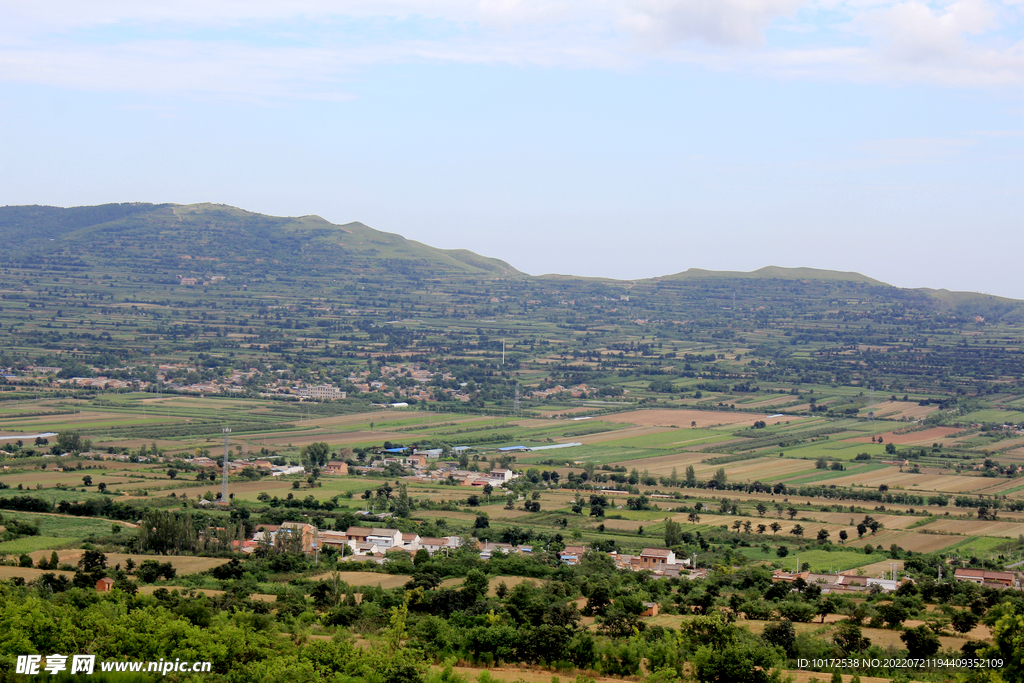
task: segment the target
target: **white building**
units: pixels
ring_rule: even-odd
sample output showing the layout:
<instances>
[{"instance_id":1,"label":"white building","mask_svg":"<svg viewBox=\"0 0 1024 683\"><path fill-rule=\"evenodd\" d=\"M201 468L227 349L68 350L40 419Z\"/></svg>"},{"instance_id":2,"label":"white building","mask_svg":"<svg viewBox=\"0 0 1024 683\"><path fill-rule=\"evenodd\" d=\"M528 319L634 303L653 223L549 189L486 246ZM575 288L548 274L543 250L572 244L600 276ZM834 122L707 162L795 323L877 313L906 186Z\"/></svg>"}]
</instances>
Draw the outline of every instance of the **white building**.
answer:
<instances>
[{"instance_id":1,"label":"white building","mask_svg":"<svg viewBox=\"0 0 1024 683\"><path fill-rule=\"evenodd\" d=\"M374 544L383 551L393 548L401 548L403 544L401 531L395 529L373 528L366 538L366 542Z\"/></svg>"},{"instance_id":2,"label":"white building","mask_svg":"<svg viewBox=\"0 0 1024 683\"><path fill-rule=\"evenodd\" d=\"M503 482L509 481L514 477L514 473L510 470L506 469L496 469L489 472L489 477L495 479L499 479Z\"/></svg>"},{"instance_id":3,"label":"white building","mask_svg":"<svg viewBox=\"0 0 1024 683\"><path fill-rule=\"evenodd\" d=\"M301 398L308 398L312 400L322 401L343 399L347 397L345 392L332 385L318 385L299 389L298 394Z\"/></svg>"}]
</instances>

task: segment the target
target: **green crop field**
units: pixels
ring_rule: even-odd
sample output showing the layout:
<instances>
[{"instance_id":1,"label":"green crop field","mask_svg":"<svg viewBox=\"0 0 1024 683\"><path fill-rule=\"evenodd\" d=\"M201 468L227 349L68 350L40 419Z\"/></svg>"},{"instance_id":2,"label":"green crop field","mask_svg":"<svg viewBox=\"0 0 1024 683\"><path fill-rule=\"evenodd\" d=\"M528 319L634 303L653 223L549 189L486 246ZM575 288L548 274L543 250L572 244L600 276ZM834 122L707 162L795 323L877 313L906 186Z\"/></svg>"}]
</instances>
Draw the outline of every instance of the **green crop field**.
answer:
<instances>
[{"instance_id":1,"label":"green crop field","mask_svg":"<svg viewBox=\"0 0 1024 683\"><path fill-rule=\"evenodd\" d=\"M40 550L48 550L69 545L78 540L73 537L63 536L41 536L30 536L0 543L0 557L7 556L15 556Z\"/></svg>"},{"instance_id":2,"label":"green crop field","mask_svg":"<svg viewBox=\"0 0 1024 683\"><path fill-rule=\"evenodd\" d=\"M783 480L788 485L810 484L846 476L854 476L886 468L888 465L876 463L868 463L870 464L848 465L844 471L819 470L814 474L804 476L800 476Z\"/></svg>"}]
</instances>

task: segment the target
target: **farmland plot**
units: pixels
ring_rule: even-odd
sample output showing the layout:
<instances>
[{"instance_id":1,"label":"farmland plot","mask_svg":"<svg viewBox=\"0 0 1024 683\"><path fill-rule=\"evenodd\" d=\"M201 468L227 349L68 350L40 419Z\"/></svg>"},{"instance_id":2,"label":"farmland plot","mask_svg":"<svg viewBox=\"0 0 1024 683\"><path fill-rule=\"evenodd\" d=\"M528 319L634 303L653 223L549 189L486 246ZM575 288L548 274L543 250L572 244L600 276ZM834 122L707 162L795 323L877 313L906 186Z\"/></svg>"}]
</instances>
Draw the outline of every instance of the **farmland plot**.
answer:
<instances>
[{"instance_id":1,"label":"farmland plot","mask_svg":"<svg viewBox=\"0 0 1024 683\"><path fill-rule=\"evenodd\" d=\"M993 521L971 520L941 519L920 528L936 532L966 535L993 536L1014 538L1024 533L1024 523L1013 521Z\"/></svg>"},{"instance_id":2,"label":"farmland plot","mask_svg":"<svg viewBox=\"0 0 1024 683\"><path fill-rule=\"evenodd\" d=\"M988 487L993 483L985 478L956 475L926 474L915 474L908 472L900 472L898 467L892 466L884 469L860 475L853 475L832 480L828 483L840 486L852 486L857 485L875 488L885 483L891 490L899 488L916 491L931 491L947 493L969 492Z\"/></svg>"},{"instance_id":3,"label":"farmland plot","mask_svg":"<svg viewBox=\"0 0 1024 683\"><path fill-rule=\"evenodd\" d=\"M632 411L602 416L602 420L612 422L622 422L635 424L641 426L668 426L689 427L695 422L698 428L706 428L724 425L743 425L752 426L755 421L767 419L768 414L761 415L719 411L685 410L667 410L656 409ZM777 418L773 421L795 420L800 418L785 417L787 418Z\"/></svg>"}]
</instances>

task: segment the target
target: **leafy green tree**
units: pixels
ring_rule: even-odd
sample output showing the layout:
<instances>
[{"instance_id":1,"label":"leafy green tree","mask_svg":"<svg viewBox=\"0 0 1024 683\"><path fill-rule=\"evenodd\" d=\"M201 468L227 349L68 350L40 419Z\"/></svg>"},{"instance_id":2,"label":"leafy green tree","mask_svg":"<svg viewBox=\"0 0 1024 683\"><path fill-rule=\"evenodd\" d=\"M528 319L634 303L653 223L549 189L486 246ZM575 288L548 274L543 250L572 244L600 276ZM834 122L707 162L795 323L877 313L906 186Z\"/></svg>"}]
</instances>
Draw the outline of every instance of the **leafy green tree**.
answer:
<instances>
[{"instance_id":1,"label":"leafy green tree","mask_svg":"<svg viewBox=\"0 0 1024 683\"><path fill-rule=\"evenodd\" d=\"M821 623L824 623L826 617L838 611L839 607L839 602L836 596L830 594L821 599L821 600L818 604L817 613L821 618Z\"/></svg>"},{"instance_id":2,"label":"leafy green tree","mask_svg":"<svg viewBox=\"0 0 1024 683\"><path fill-rule=\"evenodd\" d=\"M796 653L795 651L796 641L796 633L792 622L787 620L783 620L766 623L762 633L762 637L768 644L779 647L784 651L787 657L794 657Z\"/></svg>"},{"instance_id":3,"label":"leafy green tree","mask_svg":"<svg viewBox=\"0 0 1024 683\"><path fill-rule=\"evenodd\" d=\"M1024 680L1024 609L1019 601L1008 602L994 608L986 620L992 623L992 645L979 651L978 656L985 658L999 658L1003 660L1003 667L998 673L997 681L1008 683ZM997 616L993 622L989 619L993 614Z\"/></svg>"},{"instance_id":4,"label":"leafy green tree","mask_svg":"<svg viewBox=\"0 0 1024 683\"><path fill-rule=\"evenodd\" d=\"M906 645L908 649L908 656L911 658L929 658L936 654L941 646L939 638L929 627L921 625L905 631L900 637Z\"/></svg>"},{"instance_id":5,"label":"leafy green tree","mask_svg":"<svg viewBox=\"0 0 1024 683\"><path fill-rule=\"evenodd\" d=\"M56 445L60 450L61 454L70 452L75 453L79 452L83 450L83 444L79 432L69 432L63 431L58 434L56 438Z\"/></svg>"},{"instance_id":6,"label":"leafy green tree","mask_svg":"<svg viewBox=\"0 0 1024 683\"><path fill-rule=\"evenodd\" d=\"M699 648L695 654L693 660L695 679L701 683L778 683L781 679L781 674L777 667L780 663L779 653L775 648L746 642L722 643L713 646L705 645Z\"/></svg>"},{"instance_id":7,"label":"leafy green tree","mask_svg":"<svg viewBox=\"0 0 1024 683\"><path fill-rule=\"evenodd\" d=\"M489 583L486 575L478 569L471 569L468 573L460 591L471 603L476 601L483 597L487 594Z\"/></svg>"},{"instance_id":8,"label":"leafy green tree","mask_svg":"<svg viewBox=\"0 0 1024 683\"><path fill-rule=\"evenodd\" d=\"M683 540L681 524L675 522L670 519L665 519L665 532L664 539L667 547L672 547L681 544Z\"/></svg>"},{"instance_id":9,"label":"leafy green tree","mask_svg":"<svg viewBox=\"0 0 1024 683\"><path fill-rule=\"evenodd\" d=\"M315 442L304 447L300 454L303 464L307 469L311 470L315 467L321 467L326 466L330 458L330 448L328 444L324 442Z\"/></svg>"},{"instance_id":10,"label":"leafy green tree","mask_svg":"<svg viewBox=\"0 0 1024 683\"><path fill-rule=\"evenodd\" d=\"M832 640L846 656L864 651L870 646L871 641L863 637L860 625L849 619L845 619L836 623L832 632Z\"/></svg>"},{"instance_id":11,"label":"leafy green tree","mask_svg":"<svg viewBox=\"0 0 1024 683\"><path fill-rule=\"evenodd\" d=\"M877 607L877 611L879 618L891 628L898 628L910 615L908 610L902 604L894 603L883 604Z\"/></svg>"},{"instance_id":12,"label":"leafy green tree","mask_svg":"<svg viewBox=\"0 0 1024 683\"><path fill-rule=\"evenodd\" d=\"M968 610L955 610L951 616L951 625L957 633L965 634L972 630L977 624L979 620L978 616Z\"/></svg>"},{"instance_id":13,"label":"leafy green tree","mask_svg":"<svg viewBox=\"0 0 1024 683\"><path fill-rule=\"evenodd\" d=\"M588 588L587 601L584 606L583 613L586 616L599 616L604 614L611 602L611 591L607 582L602 581L593 584Z\"/></svg>"},{"instance_id":14,"label":"leafy green tree","mask_svg":"<svg viewBox=\"0 0 1024 683\"><path fill-rule=\"evenodd\" d=\"M711 480L720 488L723 487L727 482L727 475L724 468L720 467L715 473Z\"/></svg>"},{"instance_id":15,"label":"leafy green tree","mask_svg":"<svg viewBox=\"0 0 1024 683\"><path fill-rule=\"evenodd\" d=\"M85 572L94 572L104 570L107 566L107 558L102 552L90 549L85 551L79 561L78 566Z\"/></svg>"}]
</instances>

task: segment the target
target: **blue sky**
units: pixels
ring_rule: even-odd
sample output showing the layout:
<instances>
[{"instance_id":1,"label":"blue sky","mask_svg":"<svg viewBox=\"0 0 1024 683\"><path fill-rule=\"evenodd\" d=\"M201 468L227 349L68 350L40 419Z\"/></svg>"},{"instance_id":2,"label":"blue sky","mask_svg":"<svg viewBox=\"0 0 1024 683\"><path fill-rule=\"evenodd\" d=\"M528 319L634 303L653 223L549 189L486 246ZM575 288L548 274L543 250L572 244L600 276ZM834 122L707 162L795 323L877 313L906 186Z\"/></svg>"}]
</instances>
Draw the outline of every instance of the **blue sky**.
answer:
<instances>
[{"instance_id":1,"label":"blue sky","mask_svg":"<svg viewBox=\"0 0 1024 683\"><path fill-rule=\"evenodd\" d=\"M0 0L0 204L82 205L115 201L220 202L275 215L318 214L338 224L354 220L436 246L467 249L505 259L525 272L639 278L698 268L748 270L771 264L853 270L899 285L972 290L1024 298L1024 281L1017 277L1024 236L1024 0L893 1L883 0L500 0L270 1Z\"/></svg>"}]
</instances>

